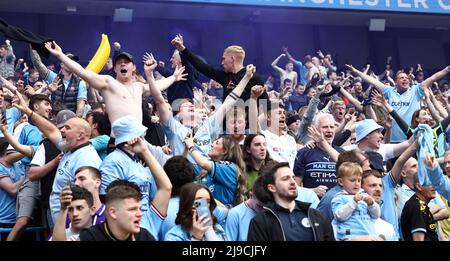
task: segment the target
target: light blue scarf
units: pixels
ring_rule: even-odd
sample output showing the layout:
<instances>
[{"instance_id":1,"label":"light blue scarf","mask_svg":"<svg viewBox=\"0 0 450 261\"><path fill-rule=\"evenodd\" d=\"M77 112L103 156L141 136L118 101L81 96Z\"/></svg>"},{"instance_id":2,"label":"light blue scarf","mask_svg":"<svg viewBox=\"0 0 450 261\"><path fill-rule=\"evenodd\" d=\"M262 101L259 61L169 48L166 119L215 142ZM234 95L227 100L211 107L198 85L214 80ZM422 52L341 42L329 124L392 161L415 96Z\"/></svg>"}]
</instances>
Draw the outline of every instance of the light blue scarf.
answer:
<instances>
[{"instance_id":1,"label":"light blue scarf","mask_svg":"<svg viewBox=\"0 0 450 261\"><path fill-rule=\"evenodd\" d=\"M429 125L425 124L419 124L414 131L414 136L417 140L417 133L422 132L418 140L419 145L420 149L417 151L418 169L418 176L420 185L424 186L428 186L432 184L427 174L427 170L424 162L425 156L430 154L434 155L433 140L434 135L432 129Z\"/></svg>"}]
</instances>

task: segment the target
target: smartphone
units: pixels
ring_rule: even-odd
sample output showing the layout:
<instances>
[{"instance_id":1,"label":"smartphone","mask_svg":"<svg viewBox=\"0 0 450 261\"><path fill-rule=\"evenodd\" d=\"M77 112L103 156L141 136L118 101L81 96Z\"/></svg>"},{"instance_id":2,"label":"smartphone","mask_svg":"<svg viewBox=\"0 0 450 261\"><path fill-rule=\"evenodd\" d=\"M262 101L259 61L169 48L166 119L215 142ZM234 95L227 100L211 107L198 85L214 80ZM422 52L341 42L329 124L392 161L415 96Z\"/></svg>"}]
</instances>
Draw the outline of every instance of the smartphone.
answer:
<instances>
[{"instance_id":1,"label":"smartphone","mask_svg":"<svg viewBox=\"0 0 450 261\"><path fill-rule=\"evenodd\" d=\"M205 214L209 217L209 221L205 224L209 226L214 224L213 223L211 212L210 212L207 200L203 198L202 198L194 201L194 206L196 209L198 218L199 218L206 215Z\"/></svg>"},{"instance_id":2,"label":"smartphone","mask_svg":"<svg viewBox=\"0 0 450 261\"><path fill-rule=\"evenodd\" d=\"M5 120L6 122L6 108L2 108L1 110L0 108L0 119L1 121L4 116Z\"/></svg>"}]
</instances>

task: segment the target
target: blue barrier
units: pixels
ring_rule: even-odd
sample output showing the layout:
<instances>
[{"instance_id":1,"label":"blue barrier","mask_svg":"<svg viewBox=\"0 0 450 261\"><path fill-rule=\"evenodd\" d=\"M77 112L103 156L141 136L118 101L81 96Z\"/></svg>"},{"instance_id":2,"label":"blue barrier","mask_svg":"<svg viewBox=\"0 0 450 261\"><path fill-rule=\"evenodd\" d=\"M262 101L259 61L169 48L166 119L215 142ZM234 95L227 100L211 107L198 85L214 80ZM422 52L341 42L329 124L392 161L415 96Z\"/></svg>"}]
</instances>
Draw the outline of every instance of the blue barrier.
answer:
<instances>
[{"instance_id":1,"label":"blue barrier","mask_svg":"<svg viewBox=\"0 0 450 261\"><path fill-rule=\"evenodd\" d=\"M25 232L28 233L35 233L35 237L36 241L41 241L41 233L46 230L45 229L44 227L26 227ZM3 233L7 233L11 232L12 228L0 228L0 242L1 240L1 234Z\"/></svg>"}]
</instances>

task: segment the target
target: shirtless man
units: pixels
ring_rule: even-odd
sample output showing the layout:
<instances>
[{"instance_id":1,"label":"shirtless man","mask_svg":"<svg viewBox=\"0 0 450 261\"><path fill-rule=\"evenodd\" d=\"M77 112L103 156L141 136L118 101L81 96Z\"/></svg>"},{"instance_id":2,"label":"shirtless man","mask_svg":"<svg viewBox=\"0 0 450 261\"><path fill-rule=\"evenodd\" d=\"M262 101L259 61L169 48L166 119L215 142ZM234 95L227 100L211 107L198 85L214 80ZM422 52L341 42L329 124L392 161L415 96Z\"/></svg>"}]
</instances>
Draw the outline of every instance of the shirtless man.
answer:
<instances>
[{"instance_id":1,"label":"shirtless man","mask_svg":"<svg viewBox=\"0 0 450 261\"><path fill-rule=\"evenodd\" d=\"M78 76L86 81L90 86L99 91L105 100L106 108L111 124L120 118L129 115L135 117L139 123L142 123L142 97L146 97L151 95L149 85L139 82L134 81L133 72L137 69L130 54L123 52L116 56L114 60L114 70L116 74L116 79L108 75L99 75L91 71L86 70L82 66L65 55L60 47L54 42L47 42L45 45L49 52L59 59L68 68ZM167 78L156 81L155 83L160 90L164 90L176 81L185 80L184 67L176 69L173 75Z\"/></svg>"}]
</instances>

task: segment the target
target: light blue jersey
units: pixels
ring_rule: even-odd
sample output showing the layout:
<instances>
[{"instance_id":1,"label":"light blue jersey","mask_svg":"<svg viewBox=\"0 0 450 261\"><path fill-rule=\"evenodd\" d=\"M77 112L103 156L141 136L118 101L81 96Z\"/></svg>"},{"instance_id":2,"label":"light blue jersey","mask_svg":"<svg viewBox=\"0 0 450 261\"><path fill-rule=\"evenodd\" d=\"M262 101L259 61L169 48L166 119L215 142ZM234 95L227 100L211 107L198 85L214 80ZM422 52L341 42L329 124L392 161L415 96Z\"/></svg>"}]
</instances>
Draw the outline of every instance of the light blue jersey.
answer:
<instances>
[{"instance_id":1,"label":"light blue jersey","mask_svg":"<svg viewBox=\"0 0 450 261\"><path fill-rule=\"evenodd\" d=\"M97 152L102 160L106 158L108 150L109 140L110 140L110 136L106 135L101 135L94 138L90 139L90 142Z\"/></svg>"},{"instance_id":2,"label":"light blue jersey","mask_svg":"<svg viewBox=\"0 0 450 261\"><path fill-rule=\"evenodd\" d=\"M225 226L225 231L226 237L228 241L247 241L248 232L249 228L250 221L254 218L257 213L252 209L248 206L246 202L242 202L242 203L234 207L229 210L228 215Z\"/></svg>"},{"instance_id":3,"label":"light blue jersey","mask_svg":"<svg viewBox=\"0 0 450 261\"><path fill-rule=\"evenodd\" d=\"M354 203L356 206L353 211L351 215L345 220L338 220L335 216L332 222L333 225L336 229L336 240L345 240L350 239L355 236L369 235L376 236L375 223L376 218L372 217L369 211L369 206L362 199L356 203L354 200L354 195L348 195L345 191L339 193L333 198L332 203L332 210L334 214L341 208L350 203L350 204ZM363 192L362 191L360 194L366 197L367 193Z\"/></svg>"},{"instance_id":4,"label":"light blue jersey","mask_svg":"<svg viewBox=\"0 0 450 261\"><path fill-rule=\"evenodd\" d=\"M311 203L310 207L314 208L318 208L317 207L320 201L317 195L312 189L306 188L299 186L297 186L297 189L298 195L296 199L296 200L308 203Z\"/></svg>"},{"instance_id":5,"label":"light blue jersey","mask_svg":"<svg viewBox=\"0 0 450 261\"><path fill-rule=\"evenodd\" d=\"M142 194L141 207L141 211L147 211L149 207L149 202L152 202L153 198L157 191L157 188L154 180L149 168L144 167L140 162L135 161L125 152L117 148L106 157L99 167L102 174L102 183L100 189L100 194L105 196L107 186L112 182L119 179L126 180L134 183L139 186Z\"/></svg>"},{"instance_id":6,"label":"light blue jersey","mask_svg":"<svg viewBox=\"0 0 450 261\"><path fill-rule=\"evenodd\" d=\"M21 115L20 111L15 107L11 107L11 108L6 109L6 116L7 128L9 133L12 134L14 130L14 126L16 122L20 119ZM0 137L4 137L3 133L1 131L0 133Z\"/></svg>"},{"instance_id":7,"label":"light blue jersey","mask_svg":"<svg viewBox=\"0 0 450 261\"><path fill-rule=\"evenodd\" d=\"M87 100L87 89L85 84L84 81L80 81L78 87L77 100ZM50 83L57 77L57 74L51 70L50 69L46 80ZM70 81L71 80L62 80L62 84L64 85L66 91Z\"/></svg>"},{"instance_id":8,"label":"light blue jersey","mask_svg":"<svg viewBox=\"0 0 450 261\"><path fill-rule=\"evenodd\" d=\"M437 165L435 168L431 169L430 170L427 166L427 172L429 176L429 178L432 184L438 193L442 195L448 201L450 201L450 180L443 172L441 168Z\"/></svg>"},{"instance_id":9,"label":"light blue jersey","mask_svg":"<svg viewBox=\"0 0 450 261\"><path fill-rule=\"evenodd\" d=\"M300 84L305 86L307 83L307 75L309 71L300 61L295 61L294 64L298 69L297 68L298 77L298 81Z\"/></svg>"},{"instance_id":10,"label":"light blue jersey","mask_svg":"<svg viewBox=\"0 0 450 261\"><path fill-rule=\"evenodd\" d=\"M16 197L11 195L6 191L0 188L0 223L9 224L16 224ZM0 179L10 179L11 183L16 183L21 177L20 173L16 172L14 167L7 167L0 163Z\"/></svg>"},{"instance_id":11,"label":"light blue jersey","mask_svg":"<svg viewBox=\"0 0 450 261\"><path fill-rule=\"evenodd\" d=\"M394 226L395 234L396 238L400 238L400 233L399 218L397 214L395 199L395 192L396 184L394 180L391 175L391 172L390 172L382 178L382 183L383 187L380 206L381 206L381 218Z\"/></svg>"},{"instance_id":12,"label":"light blue jersey","mask_svg":"<svg viewBox=\"0 0 450 261\"><path fill-rule=\"evenodd\" d=\"M101 160L93 146L87 143L78 147L74 150L66 151L60 161L58 166L49 200L50 206L53 222L56 222L56 220L60 211L60 200L59 196L63 188L67 186L67 182L69 179L73 185L75 171L79 168L85 166L89 166L97 168L101 165Z\"/></svg>"},{"instance_id":13,"label":"light blue jersey","mask_svg":"<svg viewBox=\"0 0 450 261\"><path fill-rule=\"evenodd\" d=\"M147 211L143 211L143 214L140 225L141 227L146 229L153 235L155 239L158 239L158 235L160 231L161 226L165 218L152 204L148 209Z\"/></svg>"},{"instance_id":14,"label":"light blue jersey","mask_svg":"<svg viewBox=\"0 0 450 261\"><path fill-rule=\"evenodd\" d=\"M165 219L162 224L160 230L158 234L158 240L163 241L167 232L175 226L175 219L176 219L179 208L179 197L174 197L169 200L169 201L166 218Z\"/></svg>"},{"instance_id":15,"label":"light blue jersey","mask_svg":"<svg viewBox=\"0 0 450 261\"><path fill-rule=\"evenodd\" d=\"M388 86L385 86L384 91L384 95L387 100L391 106L406 123L410 125L413 113L420 108L420 104L421 98L425 95L422 88L419 83L418 85L411 86L408 90L401 94L397 92L396 88ZM406 140L406 136L396 122L394 121L392 128L391 141L393 143L398 143Z\"/></svg>"},{"instance_id":16,"label":"light blue jersey","mask_svg":"<svg viewBox=\"0 0 450 261\"><path fill-rule=\"evenodd\" d=\"M34 125L30 123L30 124L25 125L22 129L22 130L18 139L18 142L23 145L27 145L32 146L33 151L37 151L39 144L42 139L42 135L39 129ZM23 157L21 160L22 165L26 166L29 165L32 159L29 157Z\"/></svg>"},{"instance_id":17,"label":"light blue jersey","mask_svg":"<svg viewBox=\"0 0 450 261\"><path fill-rule=\"evenodd\" d=\"M165 241L191 241L192 235L181 227L181 225L178 225L169 230L165 237ZM214 227L214 231L216 235L219 239L225 240L225 233L222 227L218 224L217 223Z\"/></svg>"},{"instance_id":18,"label":"light blue jersey","mask_svg":"<svg viewBox=\"0 0 450 261\"><path fill-rule=\"evenodd\" d=\"M333 219L333 214L331 206L331 202L335 195L341 191L342 191L343 187L341 185L337 184L333 187L334 188L329 189L321 199L317 207L318 210L331 222Z\"/></svg>"},{"instance_id":19,"label":"light blue jersey","mask_svg":"<svg viewBox=\"0 0 450 261\"><path fill-rule=\"evenodd\" d=\"M233 204L236 194L237 185L238 183L237 178L238 168L236 164L231 162L224 161L211 162L212 170L205 175L199 182L209 188L215 198L225 205L231 206ZM194 165L195 176L200 175L202 168L198 165Z\"/></svg>"},{"instance_id":20,"label":"light blue jersey","mask_svg":"<svg viewBox=\"0 0 450 261\"><path fill-rule=\"evenodd\" d=\"M162 241L169 230L176 226L175 221L179 208L179 197L174 197L169 200L168 210L167 211L167 215L162 224L158 234L158 239ZM217 218L218 222L221 226L224 226L226 221L227 217L228 210L221 207L216 207L213 212L213 215Z\"/></svg>"},{"instance_id":21,"label":"light blue jersey","mask_svg":"<svg viewBox=\"0 0 450 261\"><path fill-rule=\"evenodd\" d=\"M211 148L212 142L217 138L221 131L220 124L216 122L216 117L213 116L202 122L198 124L194 132L195 142L195 146L199 152L201 152L203 156L209 158L208 154ZM172 116L170 116L167 125L163 124L163 129L167 138L172 149L173 155L182 155L185 148L184 139L189 131L191 131L191 129L183 125ZM195 164L195 160L193 159L191 155L188 155L188 159Z\"/></svg>"}]
</instances>

